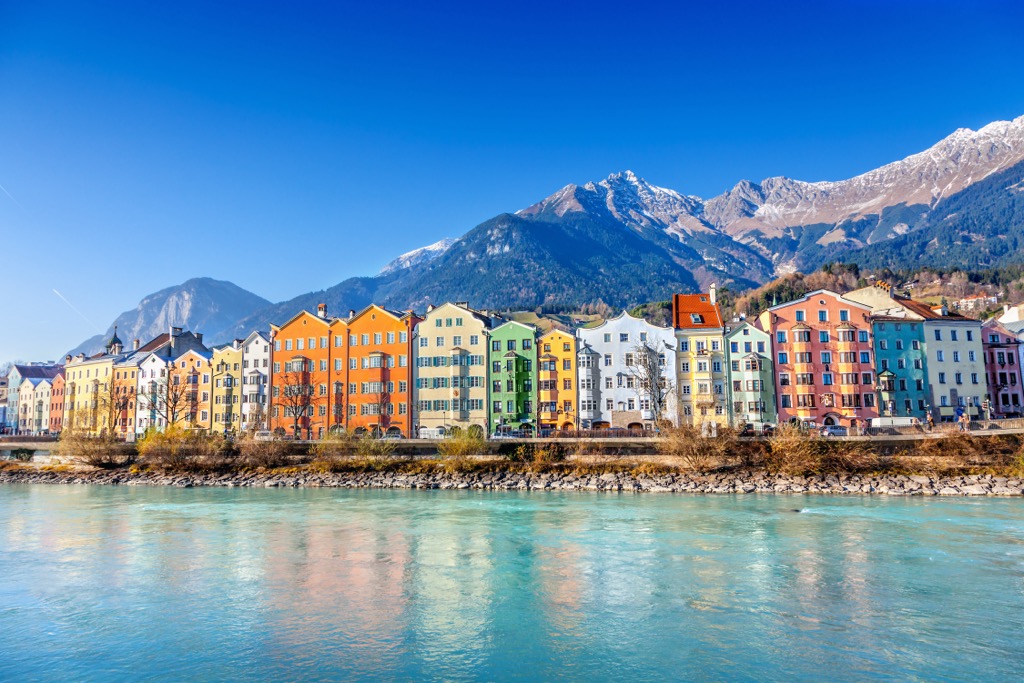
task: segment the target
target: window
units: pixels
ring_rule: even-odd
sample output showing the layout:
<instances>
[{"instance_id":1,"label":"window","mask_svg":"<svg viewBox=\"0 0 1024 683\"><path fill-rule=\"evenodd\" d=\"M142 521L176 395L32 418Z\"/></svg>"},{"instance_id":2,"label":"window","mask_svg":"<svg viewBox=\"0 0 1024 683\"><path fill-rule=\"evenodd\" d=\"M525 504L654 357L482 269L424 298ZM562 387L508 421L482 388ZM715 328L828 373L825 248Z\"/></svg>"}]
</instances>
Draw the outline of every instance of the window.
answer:
<instances>
[{"instance_id":1,"label":"window","mask_svg":"<svg viewBox=\"0 0 1024 683\"><path fill-rule=\"evenodd\" d=\"M508 351L515 351L517 346L515 340L509 339L511 340L507 340L506 345Z\"/></svg>"},{"instance_id":2,"label":"window","mask_svg":"<svg viewBox=\"0 0 1024 683\"><path fill-rule=\"evenodd\" d=\"M619 336L619 341L622 342L628 342L629 340L629 334L627 333L620 333Z\"/></svg>"},{"instance_id":3,"label":"window","mask_svg":"<svg viewBox=\"0 0 1024 683\"><path fill-rule=\"evenodd\" d=\"M879 348L882 350L887 350L888 348L888 341L883 339L878 341Z\"/></svg>"},{"instance_id":4,"label":"window","mask_svg":"<svg viewBox=\"0 0 1024 683\"><path fill-rule=\"evenodd\" d=\"M870 357L870 352L860 352L860 362L867 364L871 362Z\"/></svg>"},{"instance_id":5,"label":"window","mask_svg":"<svg viewBox=\"0 0 1024 683\"><path fill-rule=\"evenodd\" d=\"M942 340L941 331L940 329L935 329L934 332L934 337L936 341L940 341Z\"/></svg>"},{"instance_id":6,"label":"window","mask_svg":"<svg viewBox=\"0 0 1024 683\"><path fill-rule=\"evenodd\" d=\"M968 351L968 357L969 361L974 362L976 361L976 355L975 351L971 350L972 351Z\"/></svg>"},{"instance_id":7,"label":"window","mask_svg":"<svg viewBox=\"0 0 1024 683\"><path fill-rule=\"evenodd\" d=\"M827 310L818 310L818 322L828 322L828 314Z\"/></svg>"},{"instance_id":8,"label":"window","mask_svg":"<svg viewBox=\"0 0 1024 683\"><path fill-rule=\"evenodd\" d=\"M821 363L828 364L832 363L832 356L830 351L822 351L820 355L821 359Z\"/></svg>"},{"instance_id":9,"label":"window","mask_svg":"<svg viewBox=\"0 0 1024 683\"><path fill-rule=\"evenodd\" d=\"M840 310L840 321L843 322L848 322L849 320L849 310Z\"/></svg>"},{"instance_id":10,"label":"window","mask_svg":"<svg viewBox=\"0 0 1024 683\"><path fill-rule=\"evenodd\" d=\"M939 383L941 384L945 384L946 382L946 373L942 372L938 372Z\"/></svg>"},{"instance_id":11,"label":"window","mask_svg":"<svg viewBox=\"0 0 1024 683\"><path fill-rule=\"evenodd\" d=\"M779 352L778 357L778 364L788 364L788 354L785 352Z\"/></svg>"},{"instance_id":12,"label":"window","mask_svg":"<svg viewBox=\"0 0 1024 683\"><path fill-rule=\"evenodd\" d=\"M941 361L940 362L944 361L944 351L940 349L936 351L936 355L937 361Z\"/></svg>"},{"instance_id":13,"label":"window","mask_svg":"<svg viewBox=\"0 0 1024 683\"><path fill-rule=\"evenodd\" d=\"M799 310L795 311L795 320L798 322L804 322L805 320L805 312L802 310Z\"/></svg>"},{"instance_id":14,"label":"window","mask_svg":"<svg viewBox=\"0 0 1024 683\"><path fill-rule=\"evenodd\" d=\"M958 363L960 362L960 352L958 351L953 351L953 362Z\"/></svg>"},{"instance_id":15,"label":"window","mask_svg":"<svg viewBox=\"0 0 1024 683\"><path fill-rule=\"evenodd\" d=\"M860 330L858 333L858 341L862 343L867 343L869 340L869 336L868 331L864 330Z\"/></svg>"},{"instance_id":16,"label":"window","mask_svg":"<svg viewBox=\"0 0 1024 683\"><path fill-rule=\"evenodd\" d=\"M829 332L825 330L821 330L823 331L819 331L819 342L824 343L829 343Z\"/></svg>"},{"instance_id":17,"label":"window","mask_svg":"<svg viewBox=\"0 0 1024 683\"><path fill-rule=\"evenodd\" d=\"M957 330L951 330L950 333L950 340L956 342L954 341L958 341L958 335Z\"/></svg>"}]
</instances>

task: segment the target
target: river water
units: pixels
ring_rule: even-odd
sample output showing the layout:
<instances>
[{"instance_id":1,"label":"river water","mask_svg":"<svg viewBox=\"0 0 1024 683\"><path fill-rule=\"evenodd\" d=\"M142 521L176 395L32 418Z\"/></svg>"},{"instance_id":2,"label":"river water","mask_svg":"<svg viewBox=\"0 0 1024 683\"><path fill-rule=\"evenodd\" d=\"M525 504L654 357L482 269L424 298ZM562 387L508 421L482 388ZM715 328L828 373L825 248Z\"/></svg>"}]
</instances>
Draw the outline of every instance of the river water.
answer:
<instances>
[{"instance_id":1,"label":"river water","mask_svg":"<svg viewBox=\"0 0 1024 683\"><path fill-rule=\"evenodd\" d=\"M0 680L76 681L329 680L660 680L1024 680L1024 500L851 497L304 490L265 490L13 485L0 487Z\"/></svg>"}]
</instances>

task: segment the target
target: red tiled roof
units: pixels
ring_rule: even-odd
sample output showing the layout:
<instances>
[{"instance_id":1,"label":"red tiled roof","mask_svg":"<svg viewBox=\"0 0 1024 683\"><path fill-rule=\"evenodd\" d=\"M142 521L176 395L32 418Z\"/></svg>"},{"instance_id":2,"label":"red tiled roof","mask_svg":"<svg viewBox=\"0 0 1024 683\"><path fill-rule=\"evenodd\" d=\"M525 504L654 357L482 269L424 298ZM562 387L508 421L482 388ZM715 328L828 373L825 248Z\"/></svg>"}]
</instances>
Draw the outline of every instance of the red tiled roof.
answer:
<instances>
[{"instance_id":1,"label":"red tiled roof","mask_svg":"<svg viewBox=\"0 0 1024 683\"><path fill-rule=\"evenodd\" d=\"M936 319L957 320L964 321L969 319L964 316L949 310L945 316L936 311L928 304L910 299L898 298L894 300L909 310L927 320Z\"/></svg>"},{"instance_id":2,"label":"red tiled roof","mask_svg":"<svg viewBox=\"0 0 1024 683\"><path fill-rule=\"evenodd\" d=\"M709 294L676 294L673 298L673 324L676 329L708 329L724 327L720 308L717 303L712 303Z\"/></svg>"}]
</instances>

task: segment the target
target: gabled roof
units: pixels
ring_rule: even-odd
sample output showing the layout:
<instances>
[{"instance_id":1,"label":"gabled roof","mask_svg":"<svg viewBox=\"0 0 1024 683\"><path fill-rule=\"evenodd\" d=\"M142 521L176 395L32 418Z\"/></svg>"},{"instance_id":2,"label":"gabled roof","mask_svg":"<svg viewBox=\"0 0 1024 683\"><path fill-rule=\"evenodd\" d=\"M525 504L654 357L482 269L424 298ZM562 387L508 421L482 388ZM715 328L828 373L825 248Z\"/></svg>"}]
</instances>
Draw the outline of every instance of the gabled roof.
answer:
<instances>
[{"instance_id":1,"label":"gabled roof","mask_svg":"<svg viewBox=\"0 0 1024 683\"><path fill-rule=\"evenodd\" d=\"M609 324L620 320L625 317L626 318L644 323L654 329L664 331L672 331L670 327L653 324L642 317L631 315L628 311L624 310L619 315L609 318L603 320L598 324L591 327L579 327L576 331L578 337L580 333L589 333L600 329Z\"/></svg>"},{"instance_id":2,"label":"gabled roof","mask_svg":"<svg viewBox=\"0 0 1024 683\"><path fill-rule=\"evenodd\" d=\"M828 296L836 298L846 304L868 311L872 310L871 306L846 298L839 294L833 291L825 289L820 289L808 293L801 297L766 309L768 311L775 311L808 301L817 296Z\"/></svg>"},{"instance_id":3,"label":"gabled roof","mask_svg":"<svg viewBox=\"0 0 1024 683\"><path fill-rule=\"evenodd\" d=\"M270 327L274 330L280 330L289 325L304 315L308 315L316 320L321 322L328 326L339 319L338 318L329 316L325 318L321 318L316 314L303 309L302 309L280 325L271 323Z\"/></svg>"},{"instance_id":4,"label":"gabled roof","mask_svg":"<svg viewBox=\"0 0 1024 683\"><path fill-rule=\"evenodd\" d=\"M673 326L677 329L719 329L724 327L721 311L717 302L713 302L710 294L697 293L699 294L677 294L673 296Z\"/></svg>"},{"instance_id":5,"label":"gabled roof","mask_svg":"<svg viewBox=\"0 0 1024 683\"><path fill-rule=\"evenodd\" d=\"M15 364L13 367L18 370L18 373L23 379L32 377L37 378L51 378L55 377L57 373L63 371L63 366L55 365L47 365L43 366L37 365L23 365Z\"/></svg>"},{"instance_id":6,"label":"gabled roof","mask_svg":"<svg viewBox=\"0 0 1024 683\"><path fill-rule=\"evenodd\" d=\"M930 305L922 302L907 298L894 298L894 300L913 313L927 320L964 321L974 321L972 319L947 309L947 314L943 315L939 312L934 310Z\"/></svg>"}]
</instances>

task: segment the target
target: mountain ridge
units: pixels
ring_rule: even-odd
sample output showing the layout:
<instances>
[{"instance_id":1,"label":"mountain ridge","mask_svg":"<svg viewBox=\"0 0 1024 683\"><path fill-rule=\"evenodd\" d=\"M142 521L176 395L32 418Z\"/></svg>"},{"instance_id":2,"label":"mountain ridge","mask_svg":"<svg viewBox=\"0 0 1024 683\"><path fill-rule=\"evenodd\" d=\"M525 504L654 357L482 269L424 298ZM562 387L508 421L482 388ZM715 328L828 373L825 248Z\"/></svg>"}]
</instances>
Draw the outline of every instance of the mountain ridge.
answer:
<instances>
[{"instance_id":1,"label":"mountain ridge","mask_svg":"<svg viewBox=\"0 0 1024 683\"><path fill-rule=\"evenodd\" d=\"M1005 263L1024 242L1024 118L990 123L977 131L961 128L923 151L846 180L807 182L774 175L759 182L744 180L709 200L650 183L629 170L611 174L603 180L567 185L533 205L486 220L456 239L449 238L402 254L373 276L352 277L322 291L304 293L285 301L256 306L233 320L208 321L207 340L226 341L325 301L333 313L342 315L375 301L399 309L419 308L449 300L469 300L476 306L499 309L569 306L600 302L619 307L665 297L673 292L704 289L712 282L741 291L788 272L814 269L830 261L860 259L881 266L885 259L919 258L937 266L962 262L969 254L989 265Z\"/></svg>"}]
</instances>

